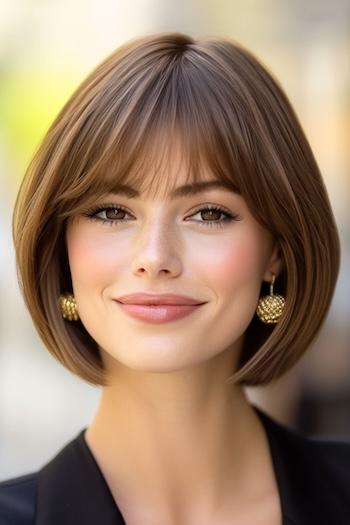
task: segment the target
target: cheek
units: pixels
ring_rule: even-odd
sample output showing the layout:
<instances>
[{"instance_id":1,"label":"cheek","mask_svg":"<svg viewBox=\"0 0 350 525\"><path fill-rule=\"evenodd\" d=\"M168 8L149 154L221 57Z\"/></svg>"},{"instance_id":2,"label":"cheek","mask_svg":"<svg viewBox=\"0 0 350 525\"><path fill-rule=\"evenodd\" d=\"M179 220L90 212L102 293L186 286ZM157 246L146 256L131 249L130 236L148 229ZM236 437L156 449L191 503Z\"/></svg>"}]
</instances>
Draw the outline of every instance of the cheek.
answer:
<instances>
[{"instance_id":1,"label":"cheek","mask_svg":"<svg viewBox=\"0 0 350 525\"><path fill-rule=\"evenodd\" d=\"M104 282L113 275L115 275L119 268L118 264L119 258L114 244L107 240L107 236L105 237L91 235L91 233L84 235L84 227L67 234L67 245L69 262L73 281L75 284L82 283L91 286L100 284Z\"/></svg>"},{"instance_id":2,"label":"cheek","mask_svg":"<svg viewBox=\"0 0 350 525\"><path fill-rule=\"evenodd\" d=\"M221 289L246 283L251 280L255 282L261 280L261 274L264 261L264 255L260 241L252 234L241 232L243 233L229 239L225 238L219 239L215 246L211 245L210 250L201 250L201 259L197 256L199 271L210 281Z\"/></svg>"}]
</instances>

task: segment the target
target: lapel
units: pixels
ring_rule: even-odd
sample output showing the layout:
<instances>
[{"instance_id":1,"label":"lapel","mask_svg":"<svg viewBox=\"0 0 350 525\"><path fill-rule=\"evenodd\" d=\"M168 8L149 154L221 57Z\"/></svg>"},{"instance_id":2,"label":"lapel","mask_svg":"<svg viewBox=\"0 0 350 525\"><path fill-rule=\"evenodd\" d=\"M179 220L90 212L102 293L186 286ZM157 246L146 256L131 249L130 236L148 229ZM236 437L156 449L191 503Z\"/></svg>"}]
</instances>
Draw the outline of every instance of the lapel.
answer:
<instances>
[{"instance_id":1,"label":"lapel","mask_svg":"<svg viewBox=\"0 0 350 525\"><path fill-rule=\"evenodd\" d=\"M341 504L343 498L337 499L338 490L323 462L324 449L320 449L315 442L304 436L277 422L260 409L252 405L266 432L280 497L283 517L283 525L328 525L332 523L344 525L348 522ZM99 467L84 438L85 428L49 462L38 472L38 487L35 525L75 525L79 524L92 525L99 523L106 525L126 525Z\"/></svg>"},{"instance_id":2,"label":"lapel","mask_svg":"<svg viewBox=\"0 0 350 525\"><path fill-rule=\"evenodd\" d=\"M325 461L326 449L322 447L322 439L318 442L310 437L297 432L276 421L254 405L253 407L265 428L280 496L283 518L283 525L329 525L335 523L342 525L348 525L348 505L344 510L344 499L340 497L337 485L340 481L340 487L343 481L339 478L332 479L333 473L326 465Z\"/></svg>"},{"instance_id":3,"label":"lapel","mask_svg":"<svg viewBox=\"0 0 350 525\"><path fill-rule=\"evenodd\" d=\"M35 525L95 525L99 523L106 525L125 525L123 518L117 507L107 484L94 458L83 437L85 427L75 439L69 443L48 463L39 471L36 516Z\"/></svg>"}]
</instances>

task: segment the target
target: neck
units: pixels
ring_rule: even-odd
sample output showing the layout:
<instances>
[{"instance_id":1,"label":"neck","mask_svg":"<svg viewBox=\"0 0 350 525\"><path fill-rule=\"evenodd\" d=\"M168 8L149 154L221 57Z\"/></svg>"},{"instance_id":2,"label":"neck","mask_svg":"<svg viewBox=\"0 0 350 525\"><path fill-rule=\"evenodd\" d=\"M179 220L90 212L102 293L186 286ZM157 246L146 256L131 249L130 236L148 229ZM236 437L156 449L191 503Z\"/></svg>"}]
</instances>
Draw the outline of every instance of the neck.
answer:
<instances>
[{"instance_id":1,"label":"neck","mask_svg":"<svg viewBox=\"0 0 350 525\"><path fill-rule=\"evenodd\" d=\"M123 367L115 361L110 363L110 384L103 388L99 406L95 417L85 434L85 438L101 469L119 507L130 507L136 502L145 507L171 509L181 509L188 514L188 508L207 508L208 512L223 506L225 501L237 498L237 505L244 498L253 500L261 497L262 485L257 472L268 468L266 457L266 439L259 420L240 386L228 384L227 361L229 354L223 355L215 362L201 363L200 367L168 373L150 373L140 372Z\"/></svg>"}]
</instances>

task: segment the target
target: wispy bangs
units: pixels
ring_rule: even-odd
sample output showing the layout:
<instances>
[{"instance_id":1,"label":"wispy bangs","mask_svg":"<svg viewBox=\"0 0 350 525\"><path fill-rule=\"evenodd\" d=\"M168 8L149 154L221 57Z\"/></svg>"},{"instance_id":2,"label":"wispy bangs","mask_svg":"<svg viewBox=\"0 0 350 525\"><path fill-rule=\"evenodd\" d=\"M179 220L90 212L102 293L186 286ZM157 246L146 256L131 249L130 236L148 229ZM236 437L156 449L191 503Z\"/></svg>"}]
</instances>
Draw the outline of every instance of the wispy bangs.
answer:
<instances>
[{"instance_id":1,"label":"wispy bangs","mask_svg":"<svg viewBox=\"0 0 350 525\"><path fill-rule=\"evenodd\" d=\"M71 175L69 187L59 196L62 219L70 216L107 193L111 193L121 184L131 186L139 191L156 195L163 189L170 192L177 184L178 174L188 182L203 180L209 173L211 179L217 179L237 193L242 193L248 173L253 168L244 135L250 134L248 129L242 130L243 123L234 107L228 105L229 87L215 77L208 81L208 75L203 76L202 70L197 68L195 63L184 56L180 56L174 63L168 64L164 71L154 73L150 78L139 80L142 84L131 106L123 106L123 96L116 100L109 98L105 101L101 100L95 102L95 109L82 124L82 128L88 125L89 133L82 133L83 129L78 130L79 136L86 135L86 155L82 157L84 169L77 170L75 178Z\"/></svg>"}]
</instances>

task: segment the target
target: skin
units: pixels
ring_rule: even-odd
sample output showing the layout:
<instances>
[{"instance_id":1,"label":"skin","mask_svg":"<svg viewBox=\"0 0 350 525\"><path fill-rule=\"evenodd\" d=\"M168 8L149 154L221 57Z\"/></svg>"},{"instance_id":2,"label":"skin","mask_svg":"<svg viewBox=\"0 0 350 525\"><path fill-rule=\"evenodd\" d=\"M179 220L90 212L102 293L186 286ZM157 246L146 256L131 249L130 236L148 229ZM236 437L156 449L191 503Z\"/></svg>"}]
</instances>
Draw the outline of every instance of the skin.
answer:
<instances>
[{"instance_id":1,"label":"skin","mask_svg":"<svg viewBox=\"0 0 350 525\"><path fill-rule=\"evenodd\" d=\"M270 281L273 273L278 274L281 268L280 252L268 233L254 219L242 197L225 189L212 189L197 195L170 200L165 183L157 195L143 192L138 199L111 194L95 203L112 203L126 207L128 212L116 215L128 221L114 226L91 220L83 215L76 216L67 225L66 240L74 293L80 317L87 330L98 343L109 380L108 386L102 388L98 409L85 434L85 438L128 525L233 524L280 524L280 503L266 435L242 388L226 382L236 368L245 330L254 316L262 281ZM124 294L148 290L184 294L206 301L206 305L185 318L159 325L151 324L128 317L112 299ZM223 207L240 217L221 227L199 226L209 217L197 211L209 203ZM180 169L176 174L176 187L185 183ZM214 179L209 173L203 173L203 180ZM214 221L221 218L216 212Z\"/></svg>"}]
</instances>

